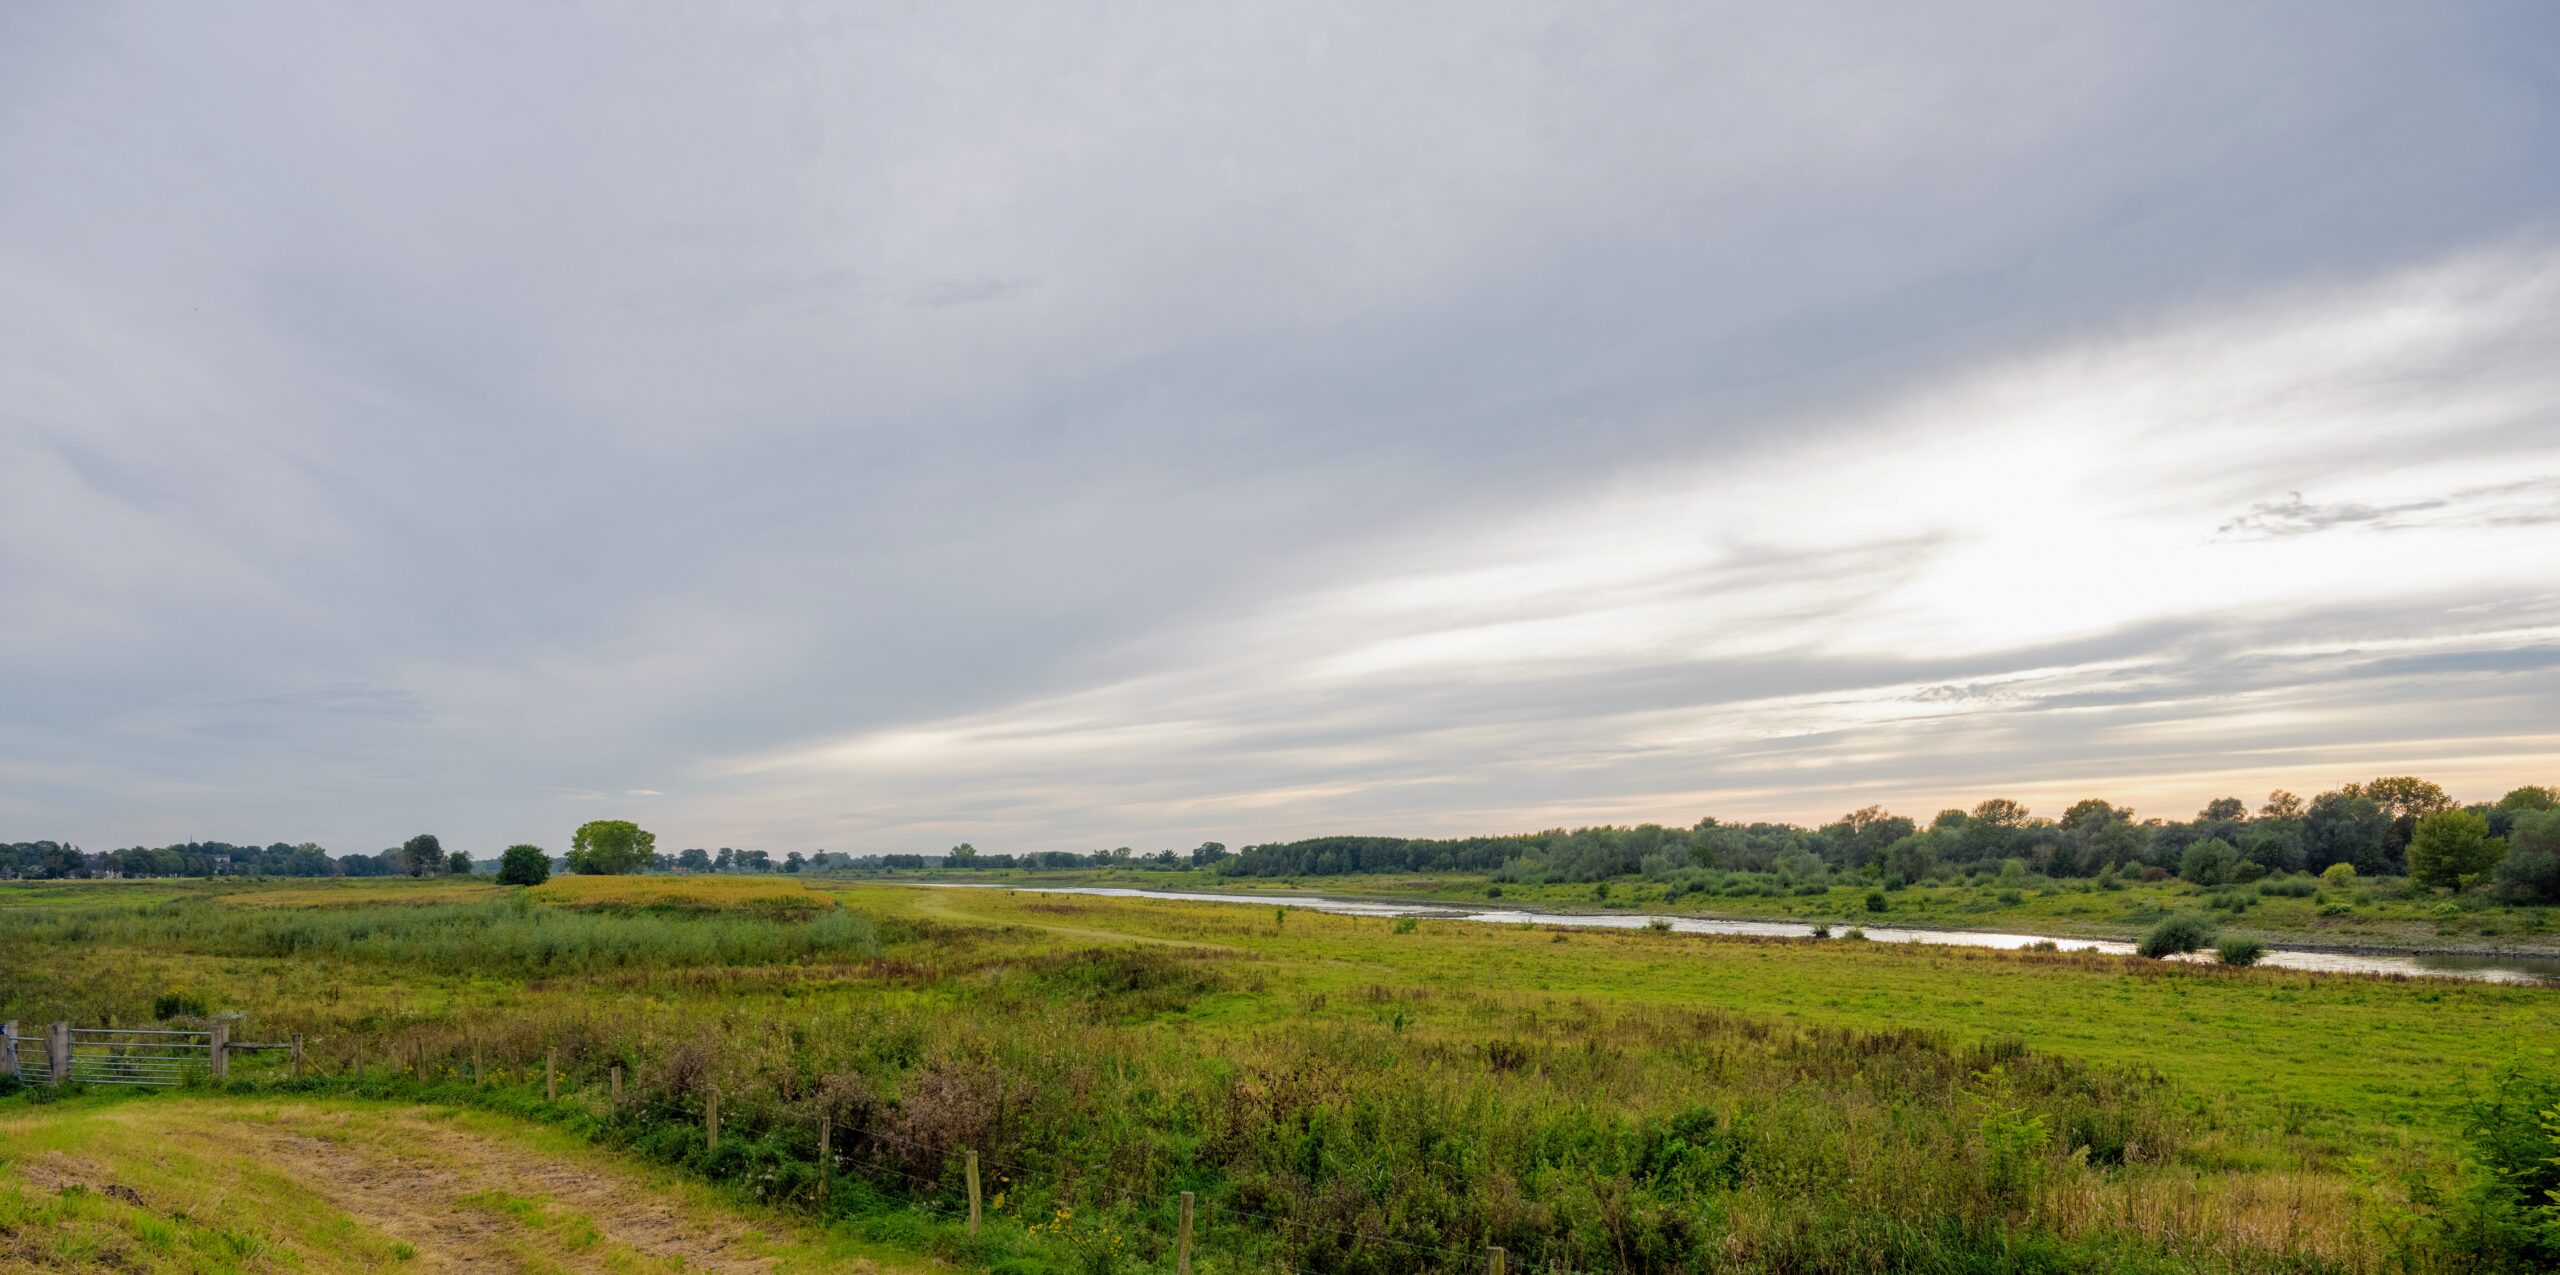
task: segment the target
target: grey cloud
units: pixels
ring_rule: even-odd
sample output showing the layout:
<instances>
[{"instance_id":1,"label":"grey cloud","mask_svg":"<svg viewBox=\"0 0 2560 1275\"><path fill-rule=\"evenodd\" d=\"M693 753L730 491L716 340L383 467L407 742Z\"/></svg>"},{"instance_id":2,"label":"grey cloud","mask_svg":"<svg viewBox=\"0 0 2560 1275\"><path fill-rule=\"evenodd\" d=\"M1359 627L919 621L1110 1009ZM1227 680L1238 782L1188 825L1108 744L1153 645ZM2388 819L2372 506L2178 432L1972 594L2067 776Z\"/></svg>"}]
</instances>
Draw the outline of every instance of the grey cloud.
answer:
<instances>
[{"instance_id":1,"label":"grey cloud","mask_svg":"<svg viewBox=\"0 0 2560 1275\"><path fill-rule=\"evenodd\" d=\"M691 782L722 759L802 740L1008 710L1194 659L1187 637L1378 568L1384 545L1823 435L1871 404L2071 342L2554 232L2560 165L2543 102L2560 27L2536 7L2088 5L2071 10L1695 9L1579 24L1548 5L1142 7L1101 16L953 4L895 17L744 7L576 12L471 3L382 12L98 4L0 15L0 323L0 765L43 774L11 795L20 833L125 842L193 832L368 848L432 822L455 844L505 845L639 786L664 787L670 839L812 841L842 833L745 781ZM1266 751L1372 742L1404 795L1342 797L1337 817L1419 823L1485 814L1489 787L1597 804L1719 763L1707 753L1545 787L1473 758L1470 731L1517 759L1619 712L2010 672L2017 643L1894 669L1802 652L1485 677L1424 676L1366 703L1217 700L1235 755L1007 777L1008 791L911 798L1067 839L1080 776L1168 801L1250 791ZM1632 593L1754 596L1764 623L1861 619L1860 600L1951 547L1894 536L1831 556L1738 540L1718 565ZM2242 514L2235 542L2446 511L2301 505ZM899 800L845 795L881 848L904 848ZM2550 511L2525 493L2485 515L2528 526ZM2281 487L2251 471L2214 511ZM1486 599L1487 620L1536 611L1536 599Z\"/></svg>"},{"instance_id":2,"label":"grey cloud","mask_svg":"<svg viewBox=\"0 0 2560 1275\"><path fill-rule=\"evenodd\" d=\"M2312 502L2296 490L2279 500L2258 503L2246 514L2225 523L2216 530L2218 540L2268 539L2359 527L2382 532L2443 525L2534 526L2560 520L2560 477L2538 477L2514 482L2464 488L2439 497L2377 505L2349 502Z\"/></svg>"}]
</instances>

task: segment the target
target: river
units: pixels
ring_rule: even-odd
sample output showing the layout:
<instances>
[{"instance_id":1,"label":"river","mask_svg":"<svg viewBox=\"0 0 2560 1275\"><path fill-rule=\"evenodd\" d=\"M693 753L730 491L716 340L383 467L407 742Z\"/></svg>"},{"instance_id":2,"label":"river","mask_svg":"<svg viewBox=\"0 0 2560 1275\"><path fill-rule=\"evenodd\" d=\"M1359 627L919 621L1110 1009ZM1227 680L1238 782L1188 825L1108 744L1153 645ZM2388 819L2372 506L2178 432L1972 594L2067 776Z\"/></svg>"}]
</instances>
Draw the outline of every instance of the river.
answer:
<instances>
[{"instance_id":1,"label":"river","mask_svg":"<svg viewBox=\"0 0 2560 1275\"><path fill-rule=\"evenodd\" d=\"M1453 920L1486 923L1613 929L1641 929L1665 919L1673 932L1811 938L1816 927L1806 923L1620 913L1551 913L1511 909L1483 910L1421 903L1333 898L1313 895L1244 895L1121 888L942 882L937 887L1290 907L1343 915ZM2259 963L2262 967L2324 972L2437 976L2516 984L2560 985L2560 958L2504 955L2346 953L2271 944ZM2048 941L2065 950L2131 955L2135 946L2129 942L2003 932L1924 929L1874 925L1861 927L1866 940L2017 949ZM2211 960L2208 953L2174 959ZM1836 942L1848 927L1832 927Z\"/></svg>"}]
</instances>

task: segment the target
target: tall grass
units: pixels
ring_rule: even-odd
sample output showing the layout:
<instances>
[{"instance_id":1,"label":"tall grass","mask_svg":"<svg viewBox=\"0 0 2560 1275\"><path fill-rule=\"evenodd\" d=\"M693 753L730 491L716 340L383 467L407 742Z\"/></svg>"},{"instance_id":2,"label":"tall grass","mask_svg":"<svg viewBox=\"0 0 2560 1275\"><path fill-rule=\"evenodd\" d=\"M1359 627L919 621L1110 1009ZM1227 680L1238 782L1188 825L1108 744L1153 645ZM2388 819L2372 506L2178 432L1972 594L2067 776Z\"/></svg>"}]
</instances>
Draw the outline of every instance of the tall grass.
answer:
<instances>
[{"instance_id":1,"label":"tall grass","mask_svg":"<svg viewBox=\"0 0 2560 1275\"><path fill-rule=\"evenodd\" d=\"M878 949L877 923L853 912L828 911L803 922L740 915L689 916L562 909L537 905L518 897L477 903L274 911L231 908L209 900L185 900L131 911L22 911L11 915L0 949L85 945L246 957L324 956L450 973L558 975L640 967L776 964L821 957L835 959L873 955Z\"/></svg>"}]
</instances>

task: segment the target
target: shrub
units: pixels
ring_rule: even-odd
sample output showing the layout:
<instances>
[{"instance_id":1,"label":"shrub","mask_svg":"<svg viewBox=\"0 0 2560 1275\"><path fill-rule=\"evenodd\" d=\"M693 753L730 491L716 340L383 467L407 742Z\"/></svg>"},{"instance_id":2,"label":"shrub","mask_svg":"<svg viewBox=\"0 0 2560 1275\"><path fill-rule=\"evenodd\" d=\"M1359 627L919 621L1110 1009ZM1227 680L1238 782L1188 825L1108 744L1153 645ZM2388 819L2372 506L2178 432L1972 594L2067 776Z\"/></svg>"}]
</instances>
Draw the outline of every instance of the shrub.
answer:
<instances>
[{"instance_id":1,"label":"shrub","mask_svg":"<svg viewBox=\"0 0 2560 1275\"><path fill-rule=\"evenodd\" d=\"M1673 924L1670 919L1662 917L1652 917L1647 920L1647 928L1657 933L1667 933L1672 931Z\"/></svg>"},{"instance_id":2,"label":"shrub","mask_svg":"<svg viewBox=\"0 0 2560 1275\"><path fill-rule=\"evenodd\" d=\"M2459 1268L2484 1271L2543 1271L2560 1269L2560 1195L2560 1123L2547 1114L2560 1109L2560 1073L2519 1061L2504 1065L2493 1075L2489 1092L2467 1103L2464 1132L2469 1146L2468 1180L2447 1199L2430 1190L2419 1195L2419 1203L2436 1205L2434 1227L2441 1247L2471 1259Z\"/></svg>"},{"instance_id":3,"label":"shrub","mask_svg":"<svg viewBox=\"0 0 2560 1275\"><path fill-rule=\"evenodd\" d=\"M2235 936L2222 939L2215 947L2216 957L2219 963L2232 966L2249 966L2258 963L2265 954L2266 946L2261 940L2248 937Z\"/></svg>"},{"instance_id":4,"label":"shrub","mask_svg":"<svg viewBox=\"0 0 2560 1275\"><path fill-rule=\"evenodd\" d=\"M1865 897L1864 904L1866 911L1873 913L1880 913L1886 911L1889 905L1886 896L1882 891L1870 890Z\"/></svg>"},{"instance_id":5,"label":"shrub","mask_svg":"<svg viewBox=\"0 0 2560 1275\"><path fill-rule=\"evenodd\" d=\"M1832 934L1831 926L1826 922L1813 925L1811 932L1811 937L1825 939L1830 938Z\"/></svg>"},{"instance_id":6,"label":"shrub","mask_svg":"<svg viewBox=\"0 0 2560 1275\"><path fill-rule=\"evenodd\" d=\"M2338 862L2330 865L2320 873L2320 880L2331 885L2341 885L2354 881L2358 875L2352 863Z\"/></svg>"},{"instance_id":7,"label":"shrub","mask_svg":"<svg viewBox=\"0 0 2560 1275\"><path fill-rule=\"evenodd\" d=\"M2157 960L2172 955L2197 951L2212 944L2217 931L2209 920L2196 914L2178 914L2163 919L2149 931L2137 946L2138 955Z\"/></svg>"},{"instance_id":8,"label":"shrub","mask_svg":"<svg viewBox=\"0 0 2560 1275\"><path fill-rule=\"evenodd\" d=\"M2316 882L2307 874L2298 874L2290 876L2270 879L2259 883L2258 891L2261 896L2304 898L2313 896L2317 889Z\"/></svg>"},{"instance_id":9,"label":"shrub","mask_svg":"<svg viewBox=\"0 0 2560 1275\"><path fill-rule=\"evenodd\" d=\"M2156 883L2167 880L2171 875L2167 869L2156 865L2143 867L2140 871L2139 878L2143 883Z\"/></svg>"},{"instance_id":10,"label":"shrub","mask_svg":"<svg viewBox=\"0 0 2560 1275\"><path fill-rule=\"evenodd\" d=\"M2510 903L2529 905L2560 904L2560 811L2541 811L2518 816L2511 831L2509 851L2496 868L2496 890L2499 898Z\"/></svg>"},{"instance_id":11,"label":"shrub","mask_svg":"<svg viewBox=\"0 0 2560 1275\"><path fill-rule=\"evenodd\" d=\"M497 880L500 884L529 886L542 885L551 875L551 863L548 854L540 848L529 844L520 844L509 847L503 854Z\"/></svg>"},{"instance_id":12,"label":"shrub","mask_svg":"<svg viewBox=\"0 0 2560 1275\"><path fill-rule=\"evenodd\" d=\"M1396 918L1393 924L1393 932L1397 934L1412 934L1418 929L1418 923L1415 917L1406 916Z\"/></svg>"},{"instance_id":13,"label":"shrub","mask_svg":"<svg viewBox=\"0 0 2560 1275\"><path fill-rule=\"evenodd\" d=\"M1865 941L1867 937L1862 928L1850 927L1841 936L1844 941Z\"/></svg>"},{"instance_id":14,"label":"shrub","mask_svg":"<svg viewBox=\"0 0 2560 1275\"><path fill-rule=\"evenodd\" d=\"M2226 882L2239 858L2237 851L2228 843L2218 838L2211 838L2188 846L2181 859L2179 874L2183 879L2201 886L2216 886Z\"/></svg>"},{"instance_id":15,"label":"shrub","mask_svg":"<svg viewBox=\"0 0 2560 1275\"><path fill-rule=\"evenodd\" d=\"M204 1017L208 1012L206 1002L199 996L186 990L173 990L154 997L154 1019L165 1020L182 1017Z\"/></svg>"}]
</instances>

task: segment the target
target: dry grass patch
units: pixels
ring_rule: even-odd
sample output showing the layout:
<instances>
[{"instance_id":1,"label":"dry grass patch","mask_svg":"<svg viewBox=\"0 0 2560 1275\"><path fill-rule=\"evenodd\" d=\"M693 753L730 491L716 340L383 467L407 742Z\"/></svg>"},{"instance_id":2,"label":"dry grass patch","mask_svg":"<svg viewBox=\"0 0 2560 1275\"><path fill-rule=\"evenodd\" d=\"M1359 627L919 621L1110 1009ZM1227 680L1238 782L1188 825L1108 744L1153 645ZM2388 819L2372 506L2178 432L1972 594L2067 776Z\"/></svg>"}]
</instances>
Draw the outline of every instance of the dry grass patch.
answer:
<instances>
[{"instance_id":1,"label":"dry grass patch","mask_svg":"<svg viewBox=\"0 0 2560 1275\"><path fill-rule=\"evenodd\" d=\"M734 876L601 876L572 875L556 877L527 893L537 901L561 907L704 912L739 912L779 919L803 918L834 909L835 901L789 878Z\"/></svg>"}]
</instances>

